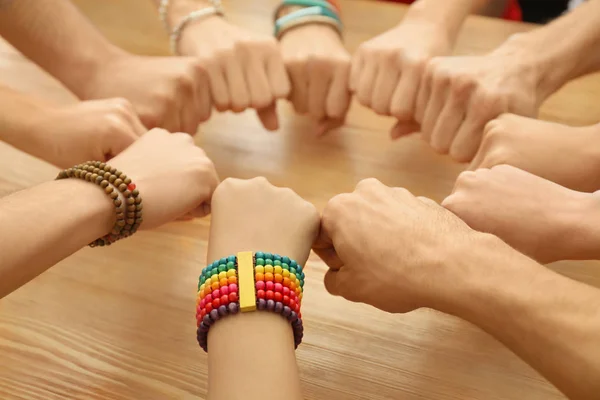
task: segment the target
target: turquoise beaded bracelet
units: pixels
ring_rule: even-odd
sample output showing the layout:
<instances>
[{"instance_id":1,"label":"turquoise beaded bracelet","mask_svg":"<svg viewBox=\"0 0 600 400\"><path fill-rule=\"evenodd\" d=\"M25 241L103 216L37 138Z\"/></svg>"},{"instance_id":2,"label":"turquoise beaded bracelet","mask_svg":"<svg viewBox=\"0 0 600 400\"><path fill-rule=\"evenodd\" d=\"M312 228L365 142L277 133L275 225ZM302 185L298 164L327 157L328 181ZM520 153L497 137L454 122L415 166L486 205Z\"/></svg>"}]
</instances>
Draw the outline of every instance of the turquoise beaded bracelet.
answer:
<instances>
[{"instance_id":1,"label":"turquoise beaded bracelet","mask_svg":"<svg viewBox=\"0 0 600 400\"><path fill-rule=\"evenodd\" d=\"M312 6L295 11L280 18L275 22L274 33L275 37L279 37L287 30L300 25L314 23L325 23L334 27L341 35L343 27L342 23L337 13L328 7L316 6Z\"/></svg>"},{"instance_id":2,"label":"turquoise beaded bracelet","mask_svg":"<svg viewBox=\"0 0 600 400\"><path fill-rule=\"evenodd\" d=\"M235 314L241 311L267 310L281 315L289 321L293 329L296 349L301 342L303 335L303 327L300 310L303 293L305 275L302 267L288 257L283 257L276 254L257 252L253 254L249 252L242 252L216 261L204 268L199 278L197 299L196 303L197 337L200 346L207 352L207 341L209 328L220 319L230 314ZM246 268L250 275L243 276L242 268Z\"/></svg>"},{"instance_id":3,"label":"turquoise beaded bracelet","mask_svg":"<svg viewBox=\"0 0 600 400\"><path fill-rule=\"evenodd\" d=\"M317 6L329 9L337 15L339 20L338 11L332 4L325 0L283 0L277 8L275 9L273 21L275 22L279 19L279 15L284 8L296 6L303 7L312 7Z\"/></svg>"}]
</instances>

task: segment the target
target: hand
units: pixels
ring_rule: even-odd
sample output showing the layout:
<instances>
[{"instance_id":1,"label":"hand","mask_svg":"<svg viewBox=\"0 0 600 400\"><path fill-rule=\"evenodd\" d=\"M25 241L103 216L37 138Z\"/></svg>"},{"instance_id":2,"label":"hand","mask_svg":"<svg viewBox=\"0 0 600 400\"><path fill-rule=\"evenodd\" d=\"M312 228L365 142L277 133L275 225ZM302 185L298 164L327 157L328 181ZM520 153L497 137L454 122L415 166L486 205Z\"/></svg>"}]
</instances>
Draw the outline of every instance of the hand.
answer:
<instances>
[{"instance_id":1,"label":"hand","mask_svg":"<svg viewBox=\"0 0 600 400\"><path fill-rule=\"evenodd\" d=\"M408 312L423 306L444 309L439 303L450 299L450 295L446 296L448 274L461 270L460 258L463 252L468 252L474 232L458 218L431 200L417 198L405 189L388 187L373 178L359 182L354 193L339 195L330 200L322 214L321 233L313 249L331 267L325 277L325 286L330 293L342 296L351 301L366 303L388 312Z\"/></svg>"},{"instance_id":2,"label":"hand","mask_svg":"<svg viewBox=\"0 0 600 400\"><path fill-rule=\"evenodd\" d=\"M599 149L600 139L600 125L584 127L575 127L523 117L511 114L504 114L486 124L481 147L470 165L469 170L475 170L481 168L490 168L497 165L507 164L529 172L574 190L590 192L600 189L600 153Z\"/></svg>"},{"instance_id":3,"label":"hand","mask_svg":"<svg viewBox=\"0 0 600 400\"><path fill-rule=\"evenodd\" d=\"M344 47L338 34L332 27L320 25L306 25L287 31L280 40L282 56L292 83L292 88L290 99L296 111L301 114L308 114L318 122L317 135L322 135L330 129L335 128L343 124L350 102L350 94L348 88L348 83L350 67L350 55Z\"/></svg>"},{"instance_id":4,"label":"hand","mask_svg":"<svg viewBox=\"0 0 600 400\"><path fill-rule=\"evenodd\" d=\"M501 114L509 112L525 116L535 116L543 99L538 91L538 73L534 63L529 60L532 55L502 48L486 56L432 58L426 68L417 99L416 118L421 124L423 138L437 151L444 154L449 153L456 161L464 162L472 160L479 147L485 126L488 122Z\"/></svg>"},{"instance_id":5,"label":"hand","mask_svg":"<svg viewBox=\"0 0 600 400\"><path fill-rule=\"evenodd\" d=\"M588 256L582 250L582 240L586 239L581 222L595 214L587 211L597 209L596 200L593 195L570 190L549 181L513 167L504 165L475 171L462 173L457 180L453 193L443 201L442 205L465 221L471 228L496 235L516 249L544 263L568 259L580 259Z\"/></svg>"},{"instance_id":6,"label":"hand","mask_svg":"<svg viewBox=\"0 0 600 400\"><path fill-rule=\"evenodd\" d=\"M195 145L192 137L183 133L170 133L161 129L155 129L148 132L126 150L110 161L110 165L124 172L136 185L143 200L144 220L140 228L150 229L171 221L192 211L197 216L202 217L210 212L210 203L212 194L218 184L219 180L213 164L204 151Z\"/></svg>"},{"instance_id":7,"label":"hand","mask_svg":"<svg viewBox=\"0 0 600 400\"><path fill-rule=\"evenodd\" d=\"M45 160L61 168L68 168L88 160L107 161L118 154L130 145L143 134L146 130L136 115L130 103L123 99L107 99L109 100L87 101L60 108L50 107L45 107L32 116L28 129L32 135L30 140L22 142L21 149L35 156Z\"/></svg>"},{"instance_id":8,"label":"hand","mask_svg":"<svg viewBox=\"0 0 600 400\"><path fill-rule=\"evenodd\" d=\"M319 227L319 216L314 206L301 198L290 189L273 187L264 177L249 180L227 179L220 184L213 196L208 258L212 260L230 255L242 251L266 251L290 257L302 265L306 262Z\"/></svg>"},{"instance_id":9,"label":"hand","mask_svg":"<svg viewBox=\"0 0 600 400\"><path fill-rule=\"evenodd\" d=\"M279 127L275 105L276 99L289 97L290 85L276 40L270 36L254 33L230 24L221 18L214 16L190 25L183 31L179 45L180 52L185 55L197 57L208 72L213 102L219 111L229 110L240 113L250 107L256 109L259 117L266 129L275 130Z\"/></svg>"},{"instance_id":10,"label":"hand","mask_svg":"<svg viewBox=\"0 0 600 400\"><path fill-rule=\"evenodd\" d=\"M377 113L383 115L392 115L399 120L397 125L392 129L391 136L395 139L403 135L419 131L419 126L414 121L415 104L422 76L427 62L433 57L448 54L451 50L451 40L446 32L437 26L430 23L419 21L407 21L388 31L362 44L354 56L350 81L350 87L362 105L372 108Z\"/></svg>"},{"instance_id":11,"label":"hand","mask_svg":"<svg viewBox=\"0 0 600 400\"><path fill-rule=\"evenodd\" d=\"M76 94L84 99L99 99L111 97L123 97L131 102L144 125L149 129L157 127L173 132L184 132L195 135L199 123L207 120L211 112L210 90L206 73L198 61L192 58L180 57L157 57L137 56L124 53L119 53L100 64L88 80L75 89Z\"/></svg>"}]
</instances>

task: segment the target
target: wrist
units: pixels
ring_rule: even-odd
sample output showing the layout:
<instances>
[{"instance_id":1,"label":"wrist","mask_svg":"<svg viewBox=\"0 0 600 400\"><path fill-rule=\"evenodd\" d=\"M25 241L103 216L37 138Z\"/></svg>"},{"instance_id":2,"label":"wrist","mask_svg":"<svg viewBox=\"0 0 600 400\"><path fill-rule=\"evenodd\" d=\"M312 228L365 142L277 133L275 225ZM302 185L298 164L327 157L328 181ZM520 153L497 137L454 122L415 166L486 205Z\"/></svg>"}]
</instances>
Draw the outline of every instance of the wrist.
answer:
<instances>
[{"instance_id":1,"label":"wrist","mask_svg":"<svg viewBox=\"0 0 600 400\"><path fill-rule=\"evenodd\" d=\"M583 193L577 192L579 201L571 206L572 211L569 214L569 218L565 220L562 238L567 253L568 259L579 260L593 260L600 259L600 249L598 245L600 242L600 191L593 193Z\"/></svg>"},{"instance_id":2,"label":"wrist","mask_svg":"<svg viewBox=\"0 0 600 400\"><path fill-rule=\"evenodd\" d=\"M441 2L434 0L421 0L414 3L409 8L400 24L417 24L421 27L427 27L437 34L447 37L450 47L452 47L457 37L459 31L464 21L471 11L472 4L472 0L458 0L445 4L445 7L441 7Z\"/></svg>"}]
</instances>

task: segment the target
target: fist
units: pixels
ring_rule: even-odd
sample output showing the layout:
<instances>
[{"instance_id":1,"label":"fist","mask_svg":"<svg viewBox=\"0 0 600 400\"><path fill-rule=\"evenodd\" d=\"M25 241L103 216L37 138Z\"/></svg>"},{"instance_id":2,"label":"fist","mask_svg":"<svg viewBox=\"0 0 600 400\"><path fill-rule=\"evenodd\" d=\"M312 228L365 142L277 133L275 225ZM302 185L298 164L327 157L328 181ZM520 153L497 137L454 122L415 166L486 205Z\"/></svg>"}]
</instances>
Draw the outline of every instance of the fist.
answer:
<instances>
[{"instance_id":1,"label":"fist","mask_svg":"<svg viewBox=\"0 0 600 400\"><path fill-rule=\"evenodd\" d=\"M110 165L122 171L129 176L136 185L143 199L144 213L144 221L140 228L150 229L171 221L189 213L201 217L209 213L211 197L219 181L213 164L204 151L195 145L192 136L182 133L170 133L161 129L155 129L148 132L126 150L110 161Z\"/></svg>"},{"instance_id":2,"label":"fist","mask_svg":"<svg viewBox=\"0 0 600 400\"><path fill-rule=\"evenodd\" d=\"M600 189L600 176L595 172L600 170L600 125L581 127L573 127L510 114L504 114L486 124L481 147L470 165L469 170L492 167L504 164L513 166L572 189L585 192L591 192Z\"/></svg>"},{"instance_id":3,"label":"fist","mask_svg":"<svg viewBox=\"0 0 600 400\"><path fill-rule=\"evenodd\" d=\"M272 186L264 177L249 180L227 179L220 184L213 197L208 259L212 260L243 251L265 251L287 256L303 265L306 261L319 228L319 216L314 206L301 198L290 189Z\"/></svg>"},{"instance_id":4,"label":"fist","mask_svg":"<svg viewBox=\"0 0 600 400\"><path fill-rule=\"evenodd\" d=\"M196 57L206 69L209 77L212 98L218 111L230 110L239 113L249 108L255 108L265 128L273 131L279 127L275 108L276 99L288 97L290 90L290 85L276 40L272 37L251 32L230 24L219 17L211 17L190 26L183 31L179 48L182 54Z\"/></svg>"},{"instance_id":5,"label":"fist","mask_svg":"<svg viewBox=\"0 0 600 400\"><path fill-rule=\"evenodd\" d=\"M559 260L580 258L579 250L581 245L573 242L582 239L579 223L584 220L582 215L592 200L592 195L573 191L549 181L513 167L504 165L475 171L463 172L457 180L453 193L443 201L442 205L465 221L471 228L496 235L513 247L541 262L550 262Z\"/></svg>"},{"instance_id":6,"label":"fist","mask_svg":"<svg viewBox=\"0 0 600 400\"><path fill-rule=\"evenodd\" d=\"M122 97L130 101L145 126L150 129L157 127L173 132L184 132L195 135L199 123L207 120L211 112L210 90L206 73L200 63L193 58L177 57L151 57L126 54L109 59L103 63L89 81L77 93L84 99L98 99L110 97Z\"/></svg>"},{"instance_id":7,"label":"fist","mask_svg":"<svg viewBox=\"0 0 600 400\"><path fill-rule=\"evenodd\" d=\"M468 250L471 231L461 220L431 200L417 198L404 188L389 188L373 178L359 183L352 194L341 194L330 200L323 212L320 235L314 247L315 251L331 267L325 277L325 286L330 293L342 296L351 301L369 304L388 312L407 312L420 307L431 307L452 297L446 291L448 274L460 270L460 253Z\"/></svg>"},{"instance_id":8,"label":"fist","mask_svg":"<svg viewBox=\"0 0 600 400\"><path fill-rule=\"evenodd\" d=\"M68 168L88 160L106 161L119 154L143 134L146 130L138 118L131 103L124 99L113 99L81 102L73 105L59 108L48 107L41 110L32 119L30 126L33 140L23 144L23 150L31 154L47 161L61 168Z\"/></svg>"},{"instance_id":9,"label":"fist","mask_svg":"<svg viewBox=\"0 0 600 400\"><path fill-rule=\"evenodd\" d=\"M283 59L290 77L292 85L290 99L296 111L301 114L307 114L318 122L317 135L323 134L328 130L343 124L350 102L350 94L348 88L348 83L350 67L350 56L342 43L338 33L329 26L315 25L308 25L297 28L285 33L281 40L281 48Z\"/></svg>"},{"instance_id":10,"label":"fist","mask_svg":"<svg viewBox=\"0 0 600 400\"><path fill-rule=\"evenodd\" d=\"M446 32L438 27L427 23L406 22L362 44L354 56L352 64L350 87L362 105L372 108L376 113L383 115L391 115L397 118L399 122L392 132L392 137L397 138L405 134L416 132L420 128L414 122L415 105L421 79L427 62L433 57L448 54L451 49L451 41Z\"/></svg>"},{"instance_id":11,"label":"fist","mask_svg":"<svg viewBox=\"0 0 600 400\"><path fill-rule=\"evenodd\" d=\"M485 125L491 120L504 113L510 112L526 116L535 116L541 100L537 94L538 86L538 78L535 68L523 58L518 58L511 54L492 54L486 56L433 58L428 64L425 70L417 99L416 118L420 123L423 137L435 150L443 154L449 153L456 160L462 162L471 161L475 155L481 142Z\"/></svg>"}]
</instances>

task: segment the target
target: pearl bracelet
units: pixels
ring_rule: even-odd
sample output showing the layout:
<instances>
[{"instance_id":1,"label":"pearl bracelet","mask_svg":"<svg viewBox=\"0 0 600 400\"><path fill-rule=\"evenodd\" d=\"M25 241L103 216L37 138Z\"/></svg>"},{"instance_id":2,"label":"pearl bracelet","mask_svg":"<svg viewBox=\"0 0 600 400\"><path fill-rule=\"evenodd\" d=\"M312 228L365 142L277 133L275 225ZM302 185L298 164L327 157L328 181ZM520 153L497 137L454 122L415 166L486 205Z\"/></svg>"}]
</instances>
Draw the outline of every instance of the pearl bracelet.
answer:
<instances>
[{"instance_id":1,"label":"pearl bracelet","mask_svg":"<svg viewBox=\"0 0 600 400\"><path fill-rule=\"evenodd\" d=\"M192 22L196 20L214 15L224 16L224 11L222 5L221 0L210 0L212 5L192 12L181 19L175 27L171 30L167 19L170 0L161 0L158 11L159 11L159 17L165 28L170 34L170 49L173 54L178 54L178 44L181 34L188 23Z\"/></svg>"}]
</instances>

